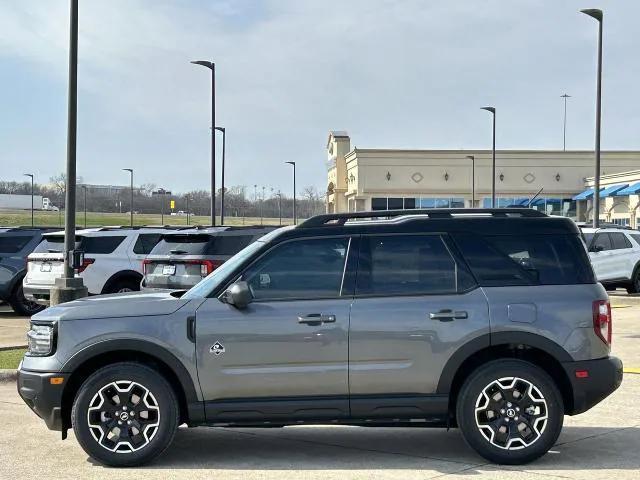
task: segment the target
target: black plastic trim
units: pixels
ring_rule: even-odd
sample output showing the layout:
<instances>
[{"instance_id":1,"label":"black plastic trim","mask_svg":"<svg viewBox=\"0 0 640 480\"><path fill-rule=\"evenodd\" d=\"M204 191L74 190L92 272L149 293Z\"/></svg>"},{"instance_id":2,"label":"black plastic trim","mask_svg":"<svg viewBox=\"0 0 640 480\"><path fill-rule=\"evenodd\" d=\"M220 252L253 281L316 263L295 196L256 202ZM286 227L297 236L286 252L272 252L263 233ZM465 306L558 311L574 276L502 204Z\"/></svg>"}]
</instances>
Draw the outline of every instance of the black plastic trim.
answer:
<instances>
[{"instance_id":1,"label":"black plastic trim","mask_svg":"<svg viewBox=\"0 0 640 480\"><path fill-rule=\"evenodd\" d=\"M19 395L23 400L45 423L50 430L62 431L62 397L64 389L70 374L33 372L25 370L18 370L17 387ZM51 385L50 380L51 377L63 377L63 384Z\"/></svg>"},{"instance_id":2,"label":"black plastic trim","mask_svg":"<svg viewBox=\"0 0 640 480\"><path fill-rule=\"evenodd\" d=\"M623 378L623 365L621 360L616 357L611 356L606 358L584 361L563 362L562 366L571 382L573 395L573 410L565 412L569 415L574 415L582 413L590 409L612 393L620 386ZM577 371L588 371L588 377L584 378L577 378L575 372Z\"/></svg>"}]
</instances>

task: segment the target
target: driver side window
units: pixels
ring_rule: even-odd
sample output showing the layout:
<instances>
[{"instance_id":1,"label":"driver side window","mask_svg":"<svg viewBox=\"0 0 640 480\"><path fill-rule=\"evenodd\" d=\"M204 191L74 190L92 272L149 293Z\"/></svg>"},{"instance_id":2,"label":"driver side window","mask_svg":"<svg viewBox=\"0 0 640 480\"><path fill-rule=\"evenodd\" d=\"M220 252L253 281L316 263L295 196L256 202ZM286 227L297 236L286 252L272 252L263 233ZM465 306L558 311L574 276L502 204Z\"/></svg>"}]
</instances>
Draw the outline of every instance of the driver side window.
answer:
<instances>
[{"instance_id":1,"label":"driver side window","mask_svg":"<svg viewBox=\"0 0 640 480\"><path fill-rule=\"evenodd\" d=\"M241 279L247 282L256 301L265 300L333 298L339 297L350 238L323 238L290 241L279 245L259 259L244 272Z\"/></svg>"}]
</instances>

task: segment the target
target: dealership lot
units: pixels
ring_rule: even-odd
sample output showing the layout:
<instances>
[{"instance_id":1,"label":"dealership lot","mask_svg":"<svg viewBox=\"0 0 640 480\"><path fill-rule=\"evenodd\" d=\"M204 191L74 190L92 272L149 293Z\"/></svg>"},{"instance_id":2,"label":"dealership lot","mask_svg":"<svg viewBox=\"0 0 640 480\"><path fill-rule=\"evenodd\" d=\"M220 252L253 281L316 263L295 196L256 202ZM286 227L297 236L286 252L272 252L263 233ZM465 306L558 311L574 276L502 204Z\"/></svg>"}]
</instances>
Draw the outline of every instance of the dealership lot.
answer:
<instances>
[{"instance_id":1,"label":"dealership lot","mask_svg":"<svg viewBox=\"0 0 640 480\"><path fill-rule=\"evenodd\" d=\"M179 430L173 445L158 461L135 472L137 478L268 478L392 478L396 479L457 478L499 478L503 479L552 478L640 478L640 413L636 404L640 394L640 375L627 373L620 389L602 403L583 415L566 418L564 431L553 451L535 463L521 467L498 467L488 464L465 444L457 430L423 429L370 429L358 427L289 427L282 429L238 429L232 430L205 428ZM0 445L3 460L0 464L0 478L23 478L28 465L29 477L42 475L51 478L131 478L131 470L108 470L92 463L77 444L71 432L68 441L61 441L59 433L46 430L41 420L32 414L17 395L14 384L0 384L0 414L4 427ZM614 298L614 353L622 358L628 371L640 367L640 354L637 345L640 334L640 300L617 294ZM0 341L6 333L15 334L26 327L26 320L11 314L9 309L0 305ZM34 462L34 451L42 461Z\"/></svg>"}]
</instances>

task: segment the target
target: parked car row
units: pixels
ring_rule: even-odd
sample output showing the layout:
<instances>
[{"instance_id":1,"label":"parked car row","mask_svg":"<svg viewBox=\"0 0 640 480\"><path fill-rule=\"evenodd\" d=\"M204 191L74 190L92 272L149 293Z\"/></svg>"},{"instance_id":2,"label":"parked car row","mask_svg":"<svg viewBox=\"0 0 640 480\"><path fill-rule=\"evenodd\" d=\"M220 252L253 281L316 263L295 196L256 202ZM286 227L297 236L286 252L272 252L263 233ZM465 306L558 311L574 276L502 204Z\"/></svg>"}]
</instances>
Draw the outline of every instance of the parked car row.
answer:
<instances>
[{"instance_id":1,"label":"parked car row","mask_svg":"<svg viewBox=\"0 0 640 480\"><path fill-rule=\"evenodd\" d=\"M103 227L76 230L75 249L84 252L84 261L76 272L92 295L137 291L142 288L157 290L188 289L205 277L240 250L275 227L259 226L237 227L224 226L220 227ZM55 285L55 279L63 275L64 232L51 229L18 227L0 229L0 299L10 304L16 312L22 315L32 315L49 305L51 288Z\"/></svg>"}]
</instances>

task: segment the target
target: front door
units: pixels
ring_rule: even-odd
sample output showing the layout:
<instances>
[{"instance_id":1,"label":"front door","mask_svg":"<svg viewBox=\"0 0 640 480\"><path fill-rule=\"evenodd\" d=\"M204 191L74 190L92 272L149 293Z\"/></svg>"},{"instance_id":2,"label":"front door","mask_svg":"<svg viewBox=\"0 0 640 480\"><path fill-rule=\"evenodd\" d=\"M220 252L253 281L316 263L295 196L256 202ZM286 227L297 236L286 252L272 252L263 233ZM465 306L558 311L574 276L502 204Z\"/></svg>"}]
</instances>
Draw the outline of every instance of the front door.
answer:
<instances>
[{"instance_id":1,"label":"front door","mask_svg":"<svg viewBox=\"0 0 640 480\"><path fill-rule=\"evenodd\" d=\"M198 309L196 315L196 346L198 371L208 421L214 423L233 421L272 421L298 419L340 418L348 416L348 331L351 296L342 296L343 280L350 241L348 237L291 240L275 246L246 269L237 279L248 282L254 299L245 309L240 310L215 298L207 299Z\"/></svg>"},{"instance_id":2,"label":"front door","mask_svg":"<svg viewBox=\"0 0 640 480\"><path fill-rule=\"evenodd\" d=\"M446 239L439 235L427 234L361 236L355 298L351 313L349 345L351 408L353 417L432 417L436 414L447 414L448 400L446 395L436 395L439 379L447 362L461 345L473 339L479 339L488 345L490 324L487 300L466 269L452 255Z\"/></svg>"}]
</instances>

